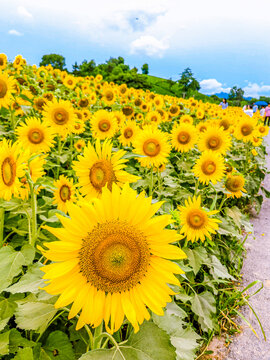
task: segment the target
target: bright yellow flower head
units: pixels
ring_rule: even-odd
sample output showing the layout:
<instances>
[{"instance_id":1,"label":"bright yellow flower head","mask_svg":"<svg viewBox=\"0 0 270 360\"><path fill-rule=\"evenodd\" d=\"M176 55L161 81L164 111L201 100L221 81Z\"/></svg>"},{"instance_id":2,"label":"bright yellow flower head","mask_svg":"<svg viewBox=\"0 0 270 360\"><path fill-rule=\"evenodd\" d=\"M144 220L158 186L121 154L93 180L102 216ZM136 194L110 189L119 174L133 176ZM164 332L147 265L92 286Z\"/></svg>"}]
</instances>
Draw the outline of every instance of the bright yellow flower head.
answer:
<instances>
[{"instance_id":1,"label":"bright yellow flower head","mask_svg":"<svg viewBox=\"0 0 270 360\"><path fill-rule=\"evenodd\" d=\"M205 184L209 184L210 180L213 184L215 184L223 178L225 171L225 166L223 157L218 153L210 150L208 151L204 151L198 160L197 160L193 170L195 176L198 177L199 181Z\"/></svg>"},{"instance_id":2,"label":"bright yellow flower head","mask_svg":"<svg viewBox=\"0 0 270 360\"><path fill-rule=\"evenodd\" d=\"M226 153L229 148L231 144L231 139L230 134L229 134L225 131L224 131L222 127L208 127L204 132L200 133L200 137L198 143L198 148L202 151L206 150L210 150L215 151L221 154L226 154Z\"/></svg>"},{"instance_id":3,"label":"bright yellow flower head","mask_svg":"<svg viewBox=\"0 0 270 360\"><path fill-rule=\"evenodd\" d=\"M72 303L68 318L72 318L80 312L76 328L80 329L86 324L96 327L104 321L107 331L113 333L119 329L123 323L125 317L129 320L136 333L139 329L139 325L150 318L149 310L159 315L163 315L163 309L175 293L171 289L168 284L180 285L175 275L183 272L176 263L169 261L173 259L183 259L187 257L180 248L171 244L182 238L175 230L164 229L171 221L171 217L167 215L152 217L163 203L151 203L152 198L146 198L144 192L139 195L126 184L122 190L114 185L111 191L104 189L100 199L96 199L93 203L82 203L78 206L73 204L68 205L70 218L60 217L63 228L46 228L60 240L44 244L49 249L45 251L43 255L54 262L43 267L44 277L49 284L44 288L49 294L60 295L55 305L56 308L67 306Z\"/></svg>"},{"instance_id":4,"label":"bright yellow flower head","mask_svg":"<svg viewBox=\"0 0 270 360\"><path fill-rule=\"evenodd\" d=\"M66 213L68 212L67 205L70 201L72 204L75 200L75 187L73 184L73 179L69 179L62 175L61 175L58 180L54 182L54 187L55 185L56 189L54 192L54 199L53 204L56 204L58 209Z\"/></svg>"},{"instance_id":5,"label":"bright yellow flower head","mask_svg":"<svg viewBox=\"0 0 270 360\"><path fill-rule=\"evenodd\" d=\"M171 138L172 146L178 151L182 152L186 152L192 149L196 143L197 139L197 132L196 128L192 125L183 123L183 124L176 126L172 129Z\"/></svg>"},{"instance_id":6,"label":"bright yellow flower head","mask_svg":"<svg viewBox=\"0 0 270 360\"><path fill-rule=\"evenodd\" d=\"M8 107L10 103L12 98L12 94L15 93L15 81L13 77L9 77L7 73L3 72L1 73L0 71L0 110L2 106L3 107Z\"/></svg>"},{"instance_id":7,"label":"bright yellow flower head","mask_svg":"<svg viewBox=\"0 0 270 360\"><path fill-rule=\"evenodd\" d=\"M230 193L227 193L227 197L238 198L242 197L242 192L246 192L245 188L244 190L245 181L244 177L240 174L229 174L225 182L225 189Z\"/></svg>"},{"instance_id":8,"label":"bright yellow flower head","mask_svg":"<svg viewBox=\"0 0 270 360\"><path fill-rule=\"evenodd\" d=\"M188 241L192 241L192 242L200 240L204 242L206 238L211 238L211 234L215 234L218 227L218 223L222 221L210 217L219 212L217 211L208 211L204 210L201 206L201 197L196 198L195 195L192 200L190 196L185 202L185 206L179 206L180 213L180 217L181 227L180 233L185 235Z\"/></svg>"},{"instance_id":9,"label":"bright yellow flower head","mask_svg":"<svg viewBox=\"0 0 270 360\"><path fill-rule=\"evenodd\" d=\"M114 136L118 126L117 121L115 117L113 112L109 112L105 110L99 110L92 116L91 121L91 126L94 137L95 137L102 140L111 138Z\"/></svg>"},{"instance_id":10,"label":"bright yellow flower head","mask_svg":"<svg viewBox=\"0 0 270 360\"><path fill-rule=\"evenodd\" d=\"M83 155L78 155L78 161L75 161L73 168L75 171L79 181L79 186L81 186L81 193L89 198L97 197L101 195L102 190L106 186L110 189L112 189L113 182L121 186L126 182L131 183L136 181L140 178L124 171L125 165L124 165L128 160L123 158L126 152L122 150L112 153L112 144L109 140L105 140L101 147L99 139L96 142L95 147L88 143L87 147L85 147Z\"/></svg>"}]
</instances>

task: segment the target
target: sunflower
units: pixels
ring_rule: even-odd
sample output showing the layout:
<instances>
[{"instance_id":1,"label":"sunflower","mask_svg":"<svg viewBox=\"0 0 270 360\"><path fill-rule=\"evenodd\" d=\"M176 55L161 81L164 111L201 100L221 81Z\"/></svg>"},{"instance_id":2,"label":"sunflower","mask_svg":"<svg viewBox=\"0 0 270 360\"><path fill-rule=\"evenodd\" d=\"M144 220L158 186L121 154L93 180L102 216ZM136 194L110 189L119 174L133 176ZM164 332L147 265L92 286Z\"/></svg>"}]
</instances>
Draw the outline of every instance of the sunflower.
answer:
<instances>
[{"instance_id":1,"label":"sunflower","mask_svg":"<svg viewBox=\"0 0 270 360\"><path fill-rule=\"evenodd\" d=\"M18 137L18 141L24 149L29 149L31 153L49 152L51 147L55 144L53 139L54 137L53 129L49 127L44 123L42 123L40 119L34 117L30 117L26 119L26 123L21 125L16 129L16 133Z\"/></svg>"},{"instance_id":2,"label":"sunflower","mask_svg":"<svg viewBox=\"0 0 270 360\"><path fill-rule=\"evenodd\" d=\"M198 160L197 160L193 170L195 176L198 177L199 181L205 184L207 184L211 181L214 185L215 184L223 178L225 170L225 166L223 156L218 153L210 150L208 151L204 151Z\"/></svg>"},{"instance_id":3,"label":"sunflower","mask_svg":"<svg viewBox=\"0 0 270 360\"><path fill-rule=\"evenodd\" d=\"M63 84L67 87L72 90L73 89L75 88L77 82L76 78L71 75L67 75L63 80Z\"/></svg>"},{"instance_id":4,"label":"sunflower","mask_svg":"<svg viewBox=\"0 0 270 360\"><path fill-rule=\"evenodd\" d=\"M193 124L193 120L192 116L191 116L187 114L186 114L182 116L181 115L180 121L181 123L192 124Z\"/></svg>"},{"instance_id":5,"label":"sunflower","mask_svg":"<svg viewBox=\"0 0 270 360\"><path fill-rule=\"evenodd\" d=\"M199 107L197 110L196 115L197 119L201 119L200 120L204 119L205 115L205 113L204 109L203 109Z\"/></svg>"},{"instance_id":6,"label":"sunflower","mask_svg":"<svg viewBox=\"0 0 270 360\"><path fill-rule=\"evenodd\" d=\"M85 146L86 145L84 140L82 139L78 140L74 145L74 146L78 152L81 152L82 150Z\"/></svg>"},{"instance_id":7,"label":"sunflower","mask_svg":"<svg viewBox=\"0 0 270 360\"><path fill-rule=\"evenodd\" d=\"M114 94L114 89L113 89L109 87L107 87L103 92L103 94L102 99L107 106L109 106L115 103L116 99L115 92Z\"/></svg>"},{"instance_id":8,"label":"sunflower","mask_svg":"<svg viewBox=\"0 0 270 360\"><path fill-rule=\"evenodd\" d=\"M242 192L246 192L245 188L244 190L245 181L244 177L240 174L229 174L225 182L225 189L230 193L227 193L227 197L230 197L235 198L233 197L239 198L242 196Z\"/></svg>"},{"instance_id":9,"label":"sunflower","mask_svg":"<svg viewBox=\"0 0 270 360\"><path fill-rule=\"evenodd\" d=\"M114 333L122 326L125 317L129 320L136 333L143 321L150 319L149 310L158 315L163 315L163 309L175 293L167 284L180 285L175 275L184 273L179 266L170 260L187 258L185 254L179 247L170 244L176 242L182 237L174 230L164 229L171 221L170 215L153 216L162 204L161 202L151 204L151 198L146 198L144 193L139 195L126 184L122 190L114 185L111 192L105 188L100 199L96 199L92 204L81 202L80 206L73 204L68 205L70 218L59 216L64 228L55 228L45 227L60 240L44 244L49 249L43 251L44 256L54 262L41 268L48 283L44 290L53 295L61 294L54 306L58 308L72 304L69 314L69 318L73 318L81 311L76 327L77 330L88 324L95 328L104 321L106 329L109 333Z\"/></svg>"},{"instance_id":10,"label":"sunflower","mask_svg":"<svg viewBox=\"0 0 270 360\"><path fill-rule=\"evenodd\" d=\"M236 138L245 142L252 141L252 140L257 129L257 120L248 116L245 116L236 124L234 134Z\"/></svg>"},{"instance_id":11,"label":"sunflower","mask_svg":"<svg viewBox=\"0 0 270 360\"><path fill-rule=\"evenodd\" d=\"M121 127L120 132L119 142L123 145L126 146L131 146L132 143L136 137L136 136L140 130L137 126L135 121L131 120L129 120Z\"/></svg>"},{"instance_id":12,"label":"sunflower","mask_svg":"<svg viewBox=\"0 0 270 360\"><path fill-rule=\"evenodd\" d=\"M75 187L73 184L73 179L69 179L65 176L61 175L57 181L54 181L54 185L56 188L56 190L54 190L53 204L57 204L57 209L66 213L68 212L67 205L70 201L72 204L75 200Z\"/></svg>"},{"instance_id":13,"label":"sunflower","mask_svg":"<svg viewBox=\"0 0 270 360\"><path fill-rule=\"evenodd\" d=\"M0 54L0 70L5 69L7 65L7 58L6 54L2 54L4 53Z\"/></svg>"},{"instance_id":14,"label":"sunflower","mask_svg":"<svg viewBox=\"0 0 270 360\"><path fill-rule=\"evenodd\" d=\"M23 67L22 66L26 64L25 58L24 60L22 56L23 55L17 55L14 60L13 65L15 69L19 70Z\"/></svg>"},{"instance_id":15,"label":"sunflower","mask_svg":"<svg viewBox=\"0 0 270 360\"><path fill-rule=\"evenodd\" d=\"M229 134L222 129L224 128L218 127L209 127L207 130L202 133L201 134L198 142L198 146L199 150L203 151L206 150L210 150L215 151L221 154L226 154L227 151L231 145L231 139L230 134Z\"/></svg>"},{"instance_id":16,"label":"sunflower","mask_svg":"<svg viewBox=\"0 0 270 360\"><path fill-rule=\"evenodd\" d=\"M34 108L39 111L43 111L44 107L45 104L46 106L47 100L42 97L38 97L34 99Z\"/></svg>"},{"instance_id":17,"label":"sunflower","mask_svg":"<svg viewBox=\"0 0 270 360\"><path fill-rule=\"evenodd\" d=\"M258 126L258 134L259 132L260 136L264 136L263 137L268 135L269 131L269 127L267 126L265 126L261 124Z\"/></svg>"},{"instance_id":18,"label":"sunflower","mask_svg":"<svg viewBox=\"0 0 270 360\"><path fill-rule=\"evenodd\" d=\"M0 168L1 172L0 177L0 197L8 201L11 199L12 195L15 197L20 197L21 194L22 184L19 179L25 175L26 162L28 158L26 153L23 154L21 151L21 146L15 143L13 145L5 139L0 143Z\"/></svg>"},{"instance_id":19,"label":"sunflower","mask_svg":"<svg viewBox=\"0 0 270 360\"><path fill-rule=\"evenodd\" d=\"M169 145L167 134L156 128L151 126L147 126L138 134L133 143L135 153L144 156L139 158L138 159L140 163L143 167L149 167L153 166L158 167L168 161L168 157L170 153L170 143Z\"/></svg>"},{"instance_id":20,"label":"sunflower","mask_svg":"<svg viewBox=\"0 0 270 360\"><path fill-rule=\"evenodd\" d=\"M75 162L73 168L75 171L79 181L79 186L81 186L81 193L89 198L100 196L100 195L105 185L111 190L112 188L112 184L115 183L121 187L126 182L131 183L136 181L140 178L123 171L125 164L128 160L126 159L122 159L126 152L122 149L112 154L112 144L110 140L105 140L102 147L98 138L94 147L89 142L87 146L84 150L84 154L78 156L78 161Z\"/></svg>"},{"instance_id":21,"label":"sunflower","mask_svg":"<svg viewBox=\"0 0 270 360\"><path fill-rule=\"evenodd\" d=\"M172 129L171 138L172 145L177 151L186 152L192 149L194 146L197 140L197 133L196 129L193 125L187 124L181 124L176 126Z\"/></svg>"},{"instance_id":22,"label":"sunflower","mask_svg":"<svg viewBox=\"0 0 270 360\"><path fill-rule=\"evenodd\" d=\"M190 196L185 202L185 206L179 206L181 228L180 233L185 235L188 241L192 241L192 242L200 240L204 242L206 238L211 238L211 234L215 234L218 229L218 224L222 221L209 217L219 212L217 211L208 211L204 210L201 206L201 198L199 195L196 199L195 195L192 200Z\"/></svg>"},{"instance_id":23,"label":"sunflower","mask_svg":"<svg viewBox=\"0 0 270 360\"><path fill-rule=\"evenodd\" d=\"M82 120L80 121L81 120L76 120L75 124L73 126L72 133L78 134L82 134L85 130L85 124Z\"/></svg>"},{"instance_id":24,"label":"sunflower","mask_svg":"<svg viewBox=\"0 0 270 360\"><path fill-rule=\"evenodd\" d=\"M115 117L113 112L109 112L105 110L98 110L92 117L90 123L91 121L91 127L94 137L95 137L102 140L107 138L111 138L114 136L117 129L117 121Z\"/></svg>"},{"instance_id":25,"label":"sunflower","mask_svg":"<svg viewBox=\"0 0 270 360\"><path fill-rule=\"evenodd\" d=\"M77 119L76 115L75 115L73 107L69 101L61 100L58 101L54 98L53 101L45 105L43 113L44 121L47 125L51 126L56 132L64 137L73 130L74 125Z\"/></svg>"},{"instance_id":26,"label":"sunflower","mask_svg":"<svg viewBox=\"0 0 270 360\"><path fill-rule=\"evenodd\" d=\"M144 124L149 124L149 125L153 124L156 125L160 124L160 123L162 119L160 113L156 110L154 111L152 111L148 112L144 120Z\"/></svg>"},{"instance_id":27,"label":"sunflower","mask_svg":"<svg viewBox=\"0 0 270 360\"><path fill-rule=\"evenodd\" d=\"M3 107L8 107L10 103L12 96L13 93L15 93L15 81L13 77L9 77L5 72L0 73L0 110L2 106Z\"/></svg>"},{"instance_id":28,"label":"sunflower","mask_svg":"<svg viewBox=\"0 0 270 360\"><path fill-rule=\"evenodd\" d=\"M219 120L218 119L218 124L221 128L222 126L225 131L228 130L231 125L231 121L227 118L223 118Z\"/></svg>"},{"instance_id":29,"label":"sunflower","mask_svg":"<svg viewBox=\"0 0 270 360\"><path fill-rule=\"evenodd\" d=\"M117 121L118 127L121 127L124 123L126 119L125 115L120 111L114 111L113 113Z\"/></svg>"},{"instance_id":30,"label":"sunflower","mask_svg":"<svg viewBox=\"0 0 270 360\"><path fill-rule=\"evenodd\" d=\"M206 123L204 122L200 122L196 127L198 131L198 132L202 133L206 131L208 127Z\"/></svg>"},{"instance_id":31,"label":"sunflower","mask_svg":"<svg viewBox=\"0 0 270 360\"><path fill-rule=\"evenodd\" d=\"M169 109L169 114L171 117L175 117L179 115L180 111L180 107L178 105L174 104L172 104Z\"/></svg>"},{"instance_id":32,"label":"sunflower","mask_svg":"<svg viewBox=\"0 0 270 360\"><path fill-rule=\"evenodd\" d=\"M127 106L123 106L122 111L122 112L127 118L131 118L134 114L134 110L132 106L126 105Z\"/></svg>"},{"instance_id":33,"label":"sunflower","mask_svg":"<svg viewBox=\"0 0 270 360\"><path fill-rule=\"evenodd\" d=\"M82 98L81 98L78 103L78 106L82 108L87 108L90 104L90 100L86 97Z\"/></svg>"}]
</instances>

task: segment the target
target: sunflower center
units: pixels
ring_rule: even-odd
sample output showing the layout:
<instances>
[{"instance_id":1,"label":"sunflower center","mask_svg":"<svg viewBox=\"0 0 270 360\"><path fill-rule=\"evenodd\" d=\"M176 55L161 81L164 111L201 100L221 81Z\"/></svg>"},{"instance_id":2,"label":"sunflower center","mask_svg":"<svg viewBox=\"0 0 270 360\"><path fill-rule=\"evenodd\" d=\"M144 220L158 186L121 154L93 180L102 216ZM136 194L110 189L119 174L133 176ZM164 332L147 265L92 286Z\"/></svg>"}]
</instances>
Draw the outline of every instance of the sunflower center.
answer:
<instances>
[{"instance_id":1,"label":"sunflower center","mask_svg":"<svg viewBox=\"0 0 270 360\"><path fill-rule=\"evenodd\" d=\"M44 139L44 134L41 130L36 128L37 129L31 129L28 133L28 139L31 143L36 144L40 144Z\"/></svg>"},{"instance_id":2,"label":"sunflower center","mask_svg":"<svg viewBox=\"0 0 270 360\"><path fill-rule=\"evenodd\" d=\"M160 153L161 149L159 142L155 139L149 139L145 141L143 145L143 150L146 155L152 157L156 156Z\"/></svg>"},{"instance_id":3,"label":"sunflower center","mask_svg":"<svg viewBox=\"0 0 270 360\"><path fill-rule=\"evenodd\" d=\"M4 80L0 79L0 98L6 97L4 96L6 95L8 88L6 82Z\"/></svg>"},{"instance_id":4,"label":"sunflower center","mask_svg":"<svg viewBox=\"0 0 270 360\"><path fill-rule=\"evenodd\" d=\"M114 97L114 93L111 91L107 91L105 95L105 96L108 101L112 101Z\"/></svg>"},{"instance_id":5,"label":"sunflower center","mask_svg":"<svg viewBox=\"0 0 270 360\"><path fill-rule=\"evenodd\" d=\"M122 110L123 114L127 116L131 116L133 113L133 108L129 106L122 108Z\"/></svg>"},{"instance_id":6,"label":"sunflower center","mask_svg":"<svg viewBox=\"0 0 270 360\"><path fill-rule=\"evenodd\" d=\"M5 185L7 186L11 186L14 182L16 175L16 165L14 161L11 157L6 157L2 163L1 167L1 171L2 179Z\"/></svg>"},{"instance_id":7,"label":"sunflower center","mask_svg":"<svg viewBox=\"0 0 270 360\"><path fill-rule=\"evenodd\" d=\"M198 209L190 211L187 217L187 221L191 228L197 229L201 228L205 225L206 221L206 217L203 211L202 211Z\"/></svg>"},{"instance_id":8,"label":"sunflower center","mask_svg":"<svg viewBox=\"0 0 270 360\"><path fill-rule=\"evenodd\" d=\"M105 132L106 132L110 129L111 125L109 121L106 119L102 119L104 120L99 121L98 126L100 131Z\"/></svg>"},{"instance_id":9,"label":"sunflower center","mask_svg":"<svg viewBox=\"0 0 270 360\"><path fill-rule=\"evenodd\" d=\"M260 133L264 133L265 132L265 128L266 127L263 126L259 127L259 131Z\"/></svg>"},{"instance_id":10,"label":"sunflower center","mask_svg":"<svg viewBox=\"0 0 270 360\"><path fill-rule=\"evenodd\" d=\"M120 292L130 289L137 285L147 271L150 255L146 237L140 230L124 221L116 220L96 225L83 241L79 257L79 264L82 275L86 277L87 281L98 289L111 293Z\"/></svg>"},{"instance_id":11,"label":"sunflower center","mask_svg":"<svg viewBox=\"0 0 270 360\"><path fill-rule=\"evenodd\" d=\"M58 109L54 111L53 117L53 121L58 125L63 125L67 123L69 119L69 115L67 111L64 109Z\"/></svg>"},{"instance_id":12,"label":"sunflower center","mask_svg":"<svg viewBox=\"0 0 270 360\"><path fill-rule=\"evenodd\" d=\"M233 177L228 178L225 183L225 185L228 190L232 192L237 192L241 190L244 184L243 183L243 179L241 177L237 176L233 176Z\"/></svg>"},{"instance_id":13,"label":"sunflower center","mask_svg":"<svg viewBox=\"0 0 270 360\"><path fill-rule=\"evenodd\" d=\"M69 187L70 186L64 185L62 186L61 187L59 193L60 197L63 202L67 202L65 201L70 200L71 196L71 191Z\"/></svg>"},{"instance_id":14,"label":"sunflower center","mask_svg":"<svg viewBox=\"0 0 270 360\"><path fill-rule=\"evenodd\" d=\"M74 128L77 130L79 130L81 126L80 125L78 122L77 124L75 124Z\"/></svg>"},{"instance_id":15,"label":"sunflower center","mask_svg":"<svg viewBox=\"0 0 270 360\"><path fill-rule=\"evenodd\" d=\"M206 126L201 126L200 128L200 132L205 132L203 131L207 130Z\"/></svg>"},{"instance_id":16,"label":"sunflower center","mask_svg":"<svg viewBox=\"0 0 270 360\"><path fill-rule=\"evenodd\" d=\"M178 107L176 106L172 106L170 109L170 113L172 114L176 114L178 111Z\"/></svg>"},{"instance_id":17,"label":"sunflower center","mask_svg":"<svg viewBox=\"0 0 270 360\"><path fill-rule=\"evenodd\" d=\"M3 66L4 65L4 61L3 58L0 58L0 66Z\"/></svg>"},{"instance_id":18,"label":"sunflower center","mask_svg":"<svg viewBox=\"0 0 270 360\"><path fill-rule=\"evenodd\" d=\"M178 138L178 142L181 144L187 144L190 140L190 135L189 133L185 131L181 131L180 133L179 131Z\"/></svg>"},{"instance_id":19,"label":"sunflower center","mask_svg":"<svg viewBox=\"0 0 270 360\"><path fill-rule=\"evenodd\" d=\"M127 139L131 138L133 134L133 130L130 128L126 128L128 129L125 129L124 133L124 137Z\"/></svg>"},{"instance_id":20,"label":"sunflower center","mask_svg":"<svg viewBox=\"0 0 270 360\"><path fill-rule=\"evenodd\" d=\"M220 126L224 128L224 130L227 130L228 129L230 125L228 121L224 119L220 122Z\"/></svg>"},{"instance_id":21,"label":"sunflower center","mask_svg":"<svg viewBox=\"0 0 270 360\"><path fill-rule=\"evenodd\" d=\"M253 127L250 125L247 124L241 127L241 131L244 136L247 136L251 134L253 130Z\"/></svg>"},{"instance_id":22,"label":"sunflower center","mask_svg":"<svg viewBox=\"0 0 270 360\"><path fill-rule=\"evenodd\" d=\"M214 173L216 169L216 164L212 161L210 160L205 161L202 165L202 170L204 174L209 175L210 175Z\"/></svg>"},{"instance_id":23,"label":"sunflower center","mask_svg":"<svg viewBox=\"0 0 270 360\"><path fill-rule=\"evenodd\" d=\"M208 143L208 148L212 150L215 150L219 148L221 144L220 143L220 139L217 137L214 136L209 139L207 145Z\"/></svg>"},{"instance_id":24,"label":"sunflower center","mask_svg":"<svg viewBox=\"0 0 270 360\"><path fill-rule=\"evenodd\" d=\"M89 178L92 185L98 192L101 192L103 186L104 187L107 183L107 185L110 190L112 189L112 185L116 180L116 178L111 162L107 160L100 160L102 161L98 161L90 168Z\"/></svg>"}]
</instances>

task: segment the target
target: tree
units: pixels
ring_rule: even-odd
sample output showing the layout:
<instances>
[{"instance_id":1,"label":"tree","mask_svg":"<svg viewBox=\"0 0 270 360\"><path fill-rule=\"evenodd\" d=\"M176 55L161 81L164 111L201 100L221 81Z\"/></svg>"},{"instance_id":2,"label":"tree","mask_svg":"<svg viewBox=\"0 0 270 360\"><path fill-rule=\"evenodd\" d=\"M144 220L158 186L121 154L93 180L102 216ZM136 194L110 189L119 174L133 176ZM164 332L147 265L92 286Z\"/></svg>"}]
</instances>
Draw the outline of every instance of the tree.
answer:
<instances>
[{"instance_id":1,"label":"tree","mask_svg":"<svg viewBox=\"0 0 270 360\"><path fill-rule=\"evenodd\" d=\"M149 65L146 63L142 65L141 70L142 70L142 74L146 74L145 75L149 74Z\"/></svg>"},{"instance_id":2,"label":"tree","mask_svg":"<svg viewBox=\"0 0 270 360\"><path fill-rule=\"evenodd\" d=\"M52 65L53 67L57 69L64 70L65 65L66 66L65 62L65 58L61 55L57 54L49 54L47 55L43 55L42 60L39 65L42 66Z\"/></svg>"},{"instance_id":3,"label":"tree","mask_svg":"<svg viewBox=\"0 0 270 360\"><path fill-rule=\"evenodd\" d=\"M77 75L83 76L87 76L92 75L96 67L96 64L94 60L93 59L88 62L87 60L84 60L80 66L79 64L79 74Z\"/></svg>"},{"instance_id":4,"label":"tree","mask_svg":"<svg viewBox=\"0 0 270 360\"><path fill-rule=\"evenodd\" d=\"M235 87L231 88L228 98L230 99L228 100L237 100L241 101L243 100L244 90L240 88L237 87L237 86L233 86Z\"/></svg>"},{"instance_id":5,"label":"tree","mask_svg":"<svg viewBox=\"0 0 270 360\"><path fill-rule=\"evenodd\" d=\"M186 68L181 74L181 76L180 80L178 80L179 89L182 93L183 98L184 98L188 95L190 95L200 89L200 85L198 81L194 78L193 74L190 68Z\"/></svg>"}]
</instances>

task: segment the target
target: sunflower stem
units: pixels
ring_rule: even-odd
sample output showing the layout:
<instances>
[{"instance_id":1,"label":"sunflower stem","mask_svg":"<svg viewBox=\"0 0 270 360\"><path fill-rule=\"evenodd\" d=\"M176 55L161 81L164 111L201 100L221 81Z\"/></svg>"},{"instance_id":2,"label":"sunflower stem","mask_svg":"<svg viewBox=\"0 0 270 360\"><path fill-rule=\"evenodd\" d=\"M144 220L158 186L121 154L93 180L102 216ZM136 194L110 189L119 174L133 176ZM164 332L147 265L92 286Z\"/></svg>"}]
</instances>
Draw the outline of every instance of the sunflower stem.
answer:
<instances>
[{"instance_id":1,"label":"sunflower stem","mask_svg":"<svg viewBox=\"0 0 270 360\"><path fill-rule=\"evenodd\" d=\"M32 212L31 217L31 236L29 236L29 244L33 246L35 245L35 243L37 236L37 200L36 193L34 187L34 185L32 181L31 182L29 181L30 190L31 202L31 208Z\"/></svg>"},{"instance_id":2,"label":"sunflower stem","mask_svg":"<svg viewBox=\"0 0 270 360\"><path fill-rule=\"evenodd\" d=\"M4 220L5 212L4 208L1 207L0 210L0 247L2 247L4 242Z\"/></svg>"},{"instance_id":3,"label":"sunflower stem","mask_svg":"<svg viewBox=\"0 0 270 360\"><path fill-rule=\"evenodd\" d=\"M103 332L102 334L103 328L103 322L101 322L101 324L99 326L95 328L93 342L93 348L91 349L97 349L101 348L101 344L103 335L102 336Z\"/></svg>"},{"instance_id":4,"label":"sunflower stem","mask_svg":"<svg viewBox=\"0 0 270 360\"><path fill-rule=\"evenodd\" d=\"M199 184L199 180L197 180L195 184L194 196L196 196L198 190Z\"/></svg>"},{"instance_id":5,"label":"sunflower stem","mask_svg":"<svg viewBox=\"0 0 270 360\"><path fill-rule=\"evenodd\" d=\"M61 146L61 138L58 134L58 150L57 163L56 176L56 180L60 179L59 178L60 166L60 159L62 147Z\"/></svg>"},{"instance_id":6,"label":"sunflower stem","mask_svg":"<svg viewBox=\"0 0 270 360\"><path fill-rule=\"evenodd\" d=\"M220 211L222 208L224 204L227 199L227 196L224 196L218 209Z\"/></svg>"},{"instance_id":7,"label":"sunflower stem","mask_svg":"<svg viewBox=\"0 0 270 360\"><path fill-rule=\"evenodd\" d=\"M150 184L149 192L149 196L152 196L153 192L153 181L154 183L153 176L153 165L151 168Z\"/></svg>"}]
</instances>

